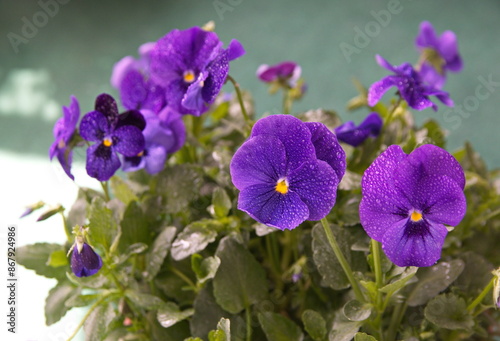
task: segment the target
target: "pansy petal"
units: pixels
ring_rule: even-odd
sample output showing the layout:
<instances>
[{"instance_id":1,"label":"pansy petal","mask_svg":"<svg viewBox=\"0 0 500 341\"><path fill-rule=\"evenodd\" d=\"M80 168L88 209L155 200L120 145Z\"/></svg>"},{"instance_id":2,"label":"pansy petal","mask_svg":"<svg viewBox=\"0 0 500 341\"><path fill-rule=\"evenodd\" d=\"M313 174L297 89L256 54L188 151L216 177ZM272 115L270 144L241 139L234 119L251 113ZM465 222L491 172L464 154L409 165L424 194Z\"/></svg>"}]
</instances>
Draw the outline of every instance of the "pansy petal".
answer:
<instances>
[{"instance_id":1,"label":"pansy petal","mask_svg":"<svg viewBox=\"0 0 500 341\"><path fill-rule=\"evenodd\" d=\"M209 73L201 72L195 82L190 84L181 102L182 106L190 113L195 116L199 116L208 110L208 105L206 105L204 100L202 96L202 91L205 86L204 84L207 77Z\"/></svg>"},{"instance_id":2,"label":"pansy petal","mask_svg":"<svg viewBox=\"0 0 500 341\"><path fill-rule=\"evenodd\" d=\"M315 158L316 152L311 141L311 132L303 122L297 118L289 115L271 115L258 120L254 126L251 133L251 137L263 135L274 136L280 140L286 151L287 169L292 170L299 167L303 163L312 158Z\"/></svg>"},{"instance_id":3,"label":"pansy petal","mask_svg":"<svg viewBox=\"0 0 500 341\"><path fill-rule=\"evenodd\" d=\"M385 59L381 56L377 54L375 57L376 58L376 62L382 67L390 71L397 73L397 68L391 64Z\"/></svg>"},{"instance_id":4,"label":"pansy petal","mask_svg":"<svg viewBox=\"0 0 500 341\"><path fill-rule=\"evenodd\" d=\"M237 150L232 159L230 166L230 171L233 184L240 190L252 185L261 184L266 184L274 188L278 180L286 175L286 157L285 148L280 140L273 136L264 135L254 137L248 140Z\"/></svg>"},{"instance_id":5,"label":"pansy petal","mask_svg":"<svg viewBox=\"0 0 500 341\"><path fill-rule=\"evenodd\" d=\"M145 145L145 141L144 137L142 133L136 126L127 125L119 128L113 132L113 143L114 141L113 149L122 155L131 157L136 155L144 150Z\"/></svg>"},{"instance_id":6,"label":"pansy petal","mask_svg":"<svg viewBox=\"0 0 500 341\"><path fill-rule=\"evenodd\" d=\"M371 136L375 137L378 136L382 127L383 123L382 119L378 113L374 112L372 112L360 123L359 127L361 130L368 129L370 132Z\"/></svg>"},{"instance_id":7,"label":"pansy petal","mask_svg":"<svg viewBox=\"0 0 500 341\"><path fill-rule=\"evenodd\" d=\"M141 113L137 110L130 110L126 112L125 112L120 115L119 115L117 124L115 125L115 129L117 129L123 126L133 126L137 128L141 131L145 129L146 123L145 119L144 118Z\"/></svg>"},{"instance_id":8,"label":"pansy petal","mask_svg":"<svg viewBox=\"0 0 500 341\"><path fill-rule=\"evenodd\" d=\"M202 93L203 99L206 103L211 104L214 102L216 97L219 93L226 80L229 70L229 61L227 57L227 51L223 51L207 68L208 75L205 81L202 89Z\"/></svg>"},{"instance_id":9,"label":"pansy petal","mask_svg":"<svg viewBox=\"0 0 500 341\"><path fill-rule=\"evenodd\" d=\"M86 170L88 175L101 181L105 181L109 180L120 167L121 164L119 159L115 152L110 147L106 147L102 144L94 144L87 149Z\"/></svg>"},{"instance_id":10,"label":"pansy petal","mask_svg":"<svg viewBox=\"0 0 500 341\"><path fill-rule=\"evenodd\" d=\"M396 224L390 227L385 234L382 241L382 248L389 259L396 265L401 267L410 266L426 267L434 264L440 257L444 240L448 232L444 225L431 223L424 220L417 222L413 222L410 220L403 226Z\"/></svg>"},{"instance_id":11,"label":"pansy petal","mask_svg":"<svg viewBox=\"0 0 500 341\"><path fill-rule=\"evenodd\" d=\"M144 157L139 156L135 156L133 157L123 157L122 170L125 172L134 172L136 171L144 168L146 164L146 161Z\"/></svg>"},{"instance_id":12,"label":"pansy petal","mask_svg":"<svg viewBox=\"0 0 500 341\"><path fill-rule=\"evenodd\" d=\"M80 114L80 110L79 103L76 97L72 95L70 97L70 103L69 107L64 107L63 105L63 112L66 123L66 127L68 130L72 130L70 135L68 132L68 136L70 136L74 131L76 127Z\"/></svg>"},{"instance_id":13,"label":"pansy petal","mask_svg":"<svg viewBox=\"0 0 500 341\"><path fill-rule=\"evenodd\" d=\"M111 84L114 88L119 89L124 77L128 74L130 70L134 69L137 62L132 56L126 56L116 63L113 67L112 75L110 81Z\"/></svg>"},{"instance_id":14,"label":"pansy petal","mask_svg":"<svg viewBox=\"0 0 500 341\"><path fill-rule=\"evenodd\" d=\"M324 124L316 122L305 122L306 127L311 131L311 141L314 146L317 159L324 161L335 171L338 182L343 177L346 167L346 157L344 151L338 142L336 137Z\"/></svg>"},{"instance_id":15,"label":"pansy petal","mask_svg":"<svg viewBox=\"0 0 500 341\"><path fill-rule=\"evenodd\" d=\"M88 244L84 243L82 249L81 253L79 253L77 248L75 247L72 254L71 261L71 267L74 274L78 277L85 277L93 275L98 272L102 265L102 259Z\"/></svg>"},{"instance_id":16,"label":"pansy petal","mask_svg":"<svg viewBox=\"0 0 500 341\"><path fill-rule=\"evenodd\" d=\"M446 31L442 33L442 34L439 40L439 53L446 62L446 68L452 71L457 72L461 70L462 66L461 59L458 53L458 45L457 38L454 32L450 31Z\"/></svg>"},{"instance_id":17,"label":"pansy petal","mask_svg":"<svg viewBox=\"0 0 500 341\"><path fill-rule=\"evenodd\" d=\"M441 89L443 86L446 80L445 76L440 74L433 66L428 63L424 62L421 67L419 71L420 76L423 81L430 86L437 89Z\"/></svg>"},{"instance_id":18,"label":"pansy petal","mask_svg":"<svg viewBox=\"0 0 500 341\"><path fill-rule=\"evenodd\" d=\"M109 133L111 129L109 121L106 118L100 111L93 111L86 114L82 119L80 126L80 134L84 140L91 141L91 142L100 141Z\"/></svg>"},{"instance_id":19,"label":"pansy petal","mask_svg":"<svg viewBox=\"0 0 500 341\"><path fill-rule=\"evenodd\" d=\"M394 76L387 76L376 82L371 85L368 91L367 98L368 105L372 107L376 105L387 91L388 91L391 86L396 86L398 77Z\"/></svg>"},{"instance_id":20,"label":"pansy petal","mask_svg":"<svg viewBox=\"0 0 500 341\"><path fill-rule=\"evenodd\" d=\"M411 206L408 202L406 198L402 196L391 188L386 187L377 195L372 193L364 195L363 196L359 206L359 211L360 221L364 229L369 236L374 239L381 242L386 232L389 227L404 224L408 217L407 212Z\"/></svg>"},{"instance_id":21,"label":"pansy petal","mask_svg":"<svg viewBox=\"0 0 500 341\"><path fill-rule=\"evenodd\" d=\"M110 124L110 125L114 125L118 119L118 110L116 102L114 98L108 94L104 93L99 95L96 99L95 104L95 111L101 112L106 118Z\"/></svg>"},{"instance_id":22,"label":"pansy petal","mask_svg":"<svg viewBox=\"0 0 500 341\"><path fill-rule=\"evenodd\" d=\"M407 156L399 145L390 145L383 153L378 156L365 172L362 179L362 185L363 195L372 194L377 196L381 189L384 190L394 187L393 176L394 172L402 161L407 158Z\"/></svg>"},{"instance_id":23,"label":"pansy petal","mask_svg":"<svg viewBox=\"0 0 500 341\"><path fill-rule=\"evenodd\" d=\"M124 77L119 87L120 91L120 95L122 103L125 108L133 110L141 108L141 104L145 101L147 95L147 91L145 87L145 83L143 75L139 71L135 70L130 70Z\"/></svg>"},{"instance_id":24,"label":"pansy petal","mask_svg":"<svg viewBox=\"0 0 500 341\"><path fill-rule=\"evenodd\" d=\"M71 174L71 170L72 158L73 151L68 148L66 148L58 150L57 155L58 160L60 163L67 176L73 180L74 180L74 176Z\"/></svg>"},{"instance_id":25,"label":"pansy petal","mask_svg":"<svg viewBox=\"0 0 500 341\"><path fill-rule=\"evenodd\" d=\"M431 23L427 21L425 21L420 24L419 33L417 37L415 42L418 47L424 48L428 47L435 48L439 45L438 40L435 32L433 27Z\"/></svg>"},{"instance_id":26,"label":"pansy petal","mask_svg":"<svg viewBox=\"0 0 500 341\"><path fill-rule=\"evenodd\" d=\"M256 72L257 77L261 80L265 82L271 82L277 78L277 71L279 71L275 68L273 68L266 64L261 64L258 68Z\"/></svg>"},{"instance_id":27,"label":"pansy petal","mask_svg":"<svg viewBox=\"0 0 500 341\"><path fill-rule=\"evenodd\" d=\"M164 168L167 157L167 153L164 147L160 145L150 145L147 149L147 153L144 157L146 162L145 167L149 174L156 174Z\"/></svg>"},{"instance_id":28,"label":"pansy petal","mask_svg":"<svg viewBox=\"0 0 500 341\"><path fill-rule=\"evenodd\" d=\"M309 215L307 220L319 220L325 217L331 210L335 204L337 188L339 181L334 171L330 165L324 161L318 160L312 160L306 162L300 167L289 174L288 180L289 182L289 192L293 192L298 194L302 202L306 204L309 210Z\"/></svg>"},{"instance_id":29,"label":"pansy petal","mask_svg":"<svg viewBox=\"0 0 500 341\"><path fill-rule=\"evenodd\" d=\"M243 46L238 40L234 39L229 43L227 50L228 50L228 55L227 57L229 61L231 61L240 57L244 55L246 51L245 50Z\"/></svg>"},{"instance_id":30,"label":"pansy petal","mask_svg":"<svg viewBox=\"0 0 500 341\"><path fill-rule=\"evenodd\" d=\"M299 195L290 191L286 194L282 194L276 191L273 185L269 184L257 184L245 188L240 192L238 202L238 209L247 213L258 222L281 229L293 229L308 218L309 214L308 206L300 199Z\"/></svg>"}]
</instances>

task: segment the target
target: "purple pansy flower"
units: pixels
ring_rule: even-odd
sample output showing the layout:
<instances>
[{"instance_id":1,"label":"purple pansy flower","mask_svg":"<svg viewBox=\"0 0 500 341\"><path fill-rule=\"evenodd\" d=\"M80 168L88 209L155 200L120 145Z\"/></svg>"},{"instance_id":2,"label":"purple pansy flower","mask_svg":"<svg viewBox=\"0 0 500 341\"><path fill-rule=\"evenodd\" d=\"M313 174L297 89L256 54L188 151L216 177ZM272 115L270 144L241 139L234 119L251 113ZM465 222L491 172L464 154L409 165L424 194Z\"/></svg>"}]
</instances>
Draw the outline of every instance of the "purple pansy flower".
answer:
<instances>
[{"instance_id":1,"label":"purple pansy flower","mask_svg":"<svg viewBox=\"0 0 500 341\"><path fill-rule=\"evenodd\" d=\"M78 277L85 277L93 275L97 273L101 269L102 265L102 260L100 256L95 252L91 246L84 242L77 241L73 249L71 259L71 267L74 274Z\"/></svg>"},{"instance_id":2,"label":"purple pansy flower","mask_svg":"<svg viewBox=\"0 0 500 341\"><path fill-rule=\"evenodd\" d=\"M408 63L404 63L399 66L393 66L377 54L376 59L379 65L395 73L395 75L387 76L376 82L370 87L367 98L369 106L374 106L388 90L389 88L394 86L398 88L400 96L407 102L409 106L417 110L422 110L431 106L436 111L438 106L429 99L429 96L435 96L443 103L448 106L453 106L453 102L449 97L448 93L431 86L424 84L418 72Z\"/></svg>"},{"instance_id":3,"label":"purple pansy flower","mask_svg":"<svg viewBox=\"0 0 500 341\"><path fill-rule=\"evenodd\" d=\"M157 115L151 111L145 110L141 111L146 121L146 127L143 132L145 139L145 146L143 152L136 156L130 157L124 157L123 170L127 172L134 171L144 168L150 174L155 174L161 171L164 167L168 154L172 154L181 148L185 141L186 135L185 127L181 115L172 110L168 106Z\"/></svg>"},{"instance_id":4,"label":"purple pansy flower","mask_svg":"<svg viewBox=\"0 0 500 341\"><path fill-rule=\"evenodd\" d=\"M334 134L321 123L311 122L305 123L290 115L272 115L257 121L252 130L250 138L237 150L230 164L230 170L233 183L240 191L237 208L246 212L258 222L281 229L293 229L306 220L320 220L328 214L335 203L337 186L345 171L345 155Z\"/></svg>"},{"instance_id":5,"label":"purple pansy flower","mask_svg":"<svg viewBox=\"0 0 500 341\"><path fill-rule=\"evenodd\" d=\"M383 250L391 261L398 266L416 266L423 267L433 265L440 257L443 244L448 231L444 224L454 226L460 223L466 211L466 201L463 191L465 184L465 175L460 165L454 157L446 151L434 145L422 145L407 156L398 145L392 145L376 159L366 171L362 180L362 198L359 210L361 223L369 236L382 243Z\"/></svg>"},{"instance_id":6,"label":"purple pansy flower","mask_svg":"<svg viewBox=\"0 0 500 341\"><path fill-rule=\"evenodd\" d=\"M427 83L437 88L441 88L444 84L447 71L458 72L462 69L462 61L458 51L457 39L455 33L451 31L445 31L438 37L431 23L425 21L420 24L419 33L415 41L416 47L425 53L427 60L421 65L420 74L423 80Z\"/></svg>"},{"instance_id":7,"label":"purple pansy flower","mask_svg":"<svg viewBox=\"0 0 500 341\"><path fill-rule=\"evenodd\" d=\"M69 107L63 106L63 117L58 120L54 126L53 133L55 139L49 150L49 156L51 161L55 155L66 173L73 181L75 177L71 174L72 152L68 145L75 132L77 123L80 115L79 103L75 96L70 96L71 101Z\"/></svg>"},{"instance_id":8,"label":"purple pansy flower","mask_svg":"<svg viewBox=\"0 0 500 341\"><path fill-rule=\"evenodd\" d=\"M229 71L229 62L243 55L245 52L241 44L236 40L232 40L227 49L222 49L222 43L214 32L208 32L198 27L194 27L186 30L173 30L157 42L151 54L151 79L166 89L167 102L177 111L182 114L191 114L197 116L203 114L214 101L225 81Z\"/></svg>"},{"instance_id":9,"label":"purple pansy flower","mask_svg":"<svg viewBox=\"0 0 500 341\"><path fill-rule=\"evenodd\" d=\"M135 59L130 56L125 57L114 65L111 81L112 86L119 90L122 103L124 107L130 110L148 109L157 113L166 106L166 98L165 89L150 79L150 56L155 44L150 42L142 45L139 49L140 59Z\"/></svg>"},{"instance_id":10,"label":"purple pansy flower","mask_svg":"<svg viewBox=\"0 0 500 341\"><path fill-rule=\"evenodd\" d=\"M89 176L93 177L101 181L107 181L119 168L121 164L117 152L125 156L134 156L143 151L145 142L142 131L145 127L145 120L140 112L132 110L119 115L115 100L109 94L102 94L97 97L95 105L95 110L86 114L82 119L80 126L80 134L86 141L97 142L87 149L86 169Z\"/></svg>"},{"instance_id":11,"label":"purple pansy flower","mask_svg":"<svg viewBox=\"0 0 500 341\"><path fill-rule=\"evenodd\" d=\"M284 83L286 85L291 88L295 87L296 84L301 75L301 67L294 62L290 61L286 61L272 66L266 64L260 65L257 71L257 77L262 81L267 83L276 82Z\"/></svg>"},{"instance_id":12,"label":"purple pansy flower","mask_svg":"<svg viewBox=\"0 0 500 341\"><path fill-rule=\"evenodd\" d=\"M371 137L377 137L379 134L383 124L381 117L376 112L372 112L366 117L364 121L360 123L357 127L353 121L346 122L335 129L335 133L338 140L348 144L352 146L356 147L363 143L366 138Z\"/></svg>"}]
</instances>

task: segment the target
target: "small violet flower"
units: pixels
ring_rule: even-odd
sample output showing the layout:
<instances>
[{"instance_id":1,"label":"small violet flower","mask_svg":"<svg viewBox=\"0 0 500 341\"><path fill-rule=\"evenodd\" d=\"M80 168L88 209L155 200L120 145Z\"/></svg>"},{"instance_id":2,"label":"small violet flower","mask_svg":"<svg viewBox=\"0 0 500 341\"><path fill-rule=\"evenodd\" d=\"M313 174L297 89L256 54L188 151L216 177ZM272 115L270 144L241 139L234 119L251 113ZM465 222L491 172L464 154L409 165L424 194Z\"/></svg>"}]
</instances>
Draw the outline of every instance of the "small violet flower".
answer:
<instances>
[{"instance_id":1,"label":"small violet flower","mask_svg":"<svg viewBox=\"0 0 500 341\"><path fill-rule=\"evenodd\" d=\"M111 82L112 86L119 90L122 103L124 107L130 110L149 109L156 113L162 110L166 105L166 96L164 88L150 79L150 56L155 44L153 41L142 45L139 49L140 59L135 59L128 55L115 64L111 78Z\"/></svg>"},{"instance_id":2,"label":"small violet flower","mask_svg":"<svg viewBox=\"0 0 500 341\"><path fill-rule=\"evenodd\" d=\"M272 66L266 64L260 65L257 71L257 77L262 81L268 83L277 82L285 85L291 88L296 86L297 82L301 75L301 67L294 62L290 61L286 61Z\"/></svg>"},{"instance_id":3,"label":"small violet flower","mask_svg":"<svg viewBox=\"0 0 500 341\"><path fill-rule=\"evenodd\" d=\"M63 117L58 120L54 126L53 133L55 139L49 150L49 156L51 161L55 155L66 173L73 181L75 177L71 174L72 154L72 150L69 146L70 141L74 135L80 114L79 103L75 96L70 96L71 101L69 107L63 106Z\"/></svg>"},{"instance_id":4,"label":"small violet flower","mask_svg":"<svg viewBox=\"0 0 500 341\"><path fill-rule=\"evenodd\" d=\"M102 181L106 181L122 166L117 153L127 156L135 156L144 150L145 141L142 131L145 127L145 120L140 112L132 110L119 115L115 100L109 94L102 94L97 97L95 105L95 110L86 114L82 119L80 126L80 134L85 140L96 143L90 146L87 150L86 168L88 175Z\"/></svg>"},{"instance_id":5,"label":"small violet flower","mask_svg":"<svg viewBox=\"0 0 500 341\"><path fill-rule=\"evenodd\" d=\"M363 122L362 122L356 127L353 121L346 122L335 129L335 133L338 140L348 144L355 147L359 146L362 143L369 137L377 137L379 134L383 124L381 117L375 112L373 112L367 116Z\"/></svg>"},{"instance_id":6,"label":"small violet flower","mask_svg":"<svg viewBox=\"0 0 500 341\"><path fill-rule=\"evenodd\" d=\"M143 152L131 157L124 157L123 170L127 172L134 171L144 168L150 174L155 174L163 170L168 154L172 154L181 148L185 141L186 135L185 127L181 115L172 110L167 106L157 115L151 111L145 110L141 111L146 121L146 127L143 132L145 139L145 146Z\"/></svg>"},{"instance_id":7,"label":"small violet flower","mask_svg":"<svg viewBox=\"0 0 500 341\"><path fill-rule=\"evenodd\" d=\"M71 259L71 267L74 274L78 277L85 277L93 275L97 273L101 269L102 265L102 260L100 256L95 252L91 246L84 242L82 237L77 237L75 244L73 248Z\"/></svg>"},{"instance_id":8,"label":"small violet flower","mask_svg":"<svg viewBox=\"0 0 500 341\"><path fill-rule=\"evenodd\" d=\"M233 183L240 191L237 207L259 222L280 229L293 229L306 220L320 220L328 214L335 203L337 186L344 174L346 166L345 155L334 134L319 122L304 122L292 116L286 115L273 115L261 119L254 125L250 137L236 152L230 164L230 171Z\"/></svg>"},{"instance_id":9,"label":"small violet flower","mask_svg":"<svg viewBox=\"0 0 500 341\"><path fill-rule=\"evenodd\" d=\"M431 95L435 96L443 103L448 106L453 106L453 102L449 97L448 93L429 85L424 84L418 72L408 63L404 63L399 66L393 66L378 54L376 58L379 65L395 73L395 75L387 76L376 82L370 87L367 98L369 106L374 106L388 90L390 87L397 86L400 96L407 102L409 106L417 110L422 110L431 107L436 111L438 106L429 99Z\"/></svg>"},{"instance_id":10,"label":"small violet flower","mask_svg":"<svg viewBox=\"0 0 500 341\"><path fill-rule=\"evenodd\" d=\"M167 102L175 110L182 114L190 114L198 116L204 113L214 101L225 81L229 71L229 62L243 55L245 52L241 44L236 40L232 40L227 49L222 49L222 43L214 32L208 32L196 26L186 30L173 30L158 41L151 53L151 80L166 89Z\"/></svg>"},{"instance_id":11,"label":"small violet flower","mask_svg":"<svg viewBox=\"0 0 500 341\"><path fill-rule=\"evenodd\" d=\"M370 237L382 243L382 248L389 259L399 267L412 266L424 267L433 265L440 257L444 241L448 231L445 224L455 226L460 223L466 211L466 201L463 191L465 184L465 176L462 168L453 156L446 151L434 145L422 145L407 156L398 145L392 145L378 157L366 171L362 179L362 198L359 209L361 224Z\"/></svg>"},{"instance_id":12,"label":"small violet flower","mask_svg":"<svg viewBox=\"0 0 500 341\"><path fill-rule=\"evenodd\" d=\"M431 23L425 21L420 24L419 33L415 40L415 44L418 49L422 51L423 61L419 72L423 80L428 84L440 89L445 83L447 71L458 72L462 70L462 60L458 52L458 48L457 39L455 33L451 31L445 31L438 37Z\"/></svg>"}]
</instances>

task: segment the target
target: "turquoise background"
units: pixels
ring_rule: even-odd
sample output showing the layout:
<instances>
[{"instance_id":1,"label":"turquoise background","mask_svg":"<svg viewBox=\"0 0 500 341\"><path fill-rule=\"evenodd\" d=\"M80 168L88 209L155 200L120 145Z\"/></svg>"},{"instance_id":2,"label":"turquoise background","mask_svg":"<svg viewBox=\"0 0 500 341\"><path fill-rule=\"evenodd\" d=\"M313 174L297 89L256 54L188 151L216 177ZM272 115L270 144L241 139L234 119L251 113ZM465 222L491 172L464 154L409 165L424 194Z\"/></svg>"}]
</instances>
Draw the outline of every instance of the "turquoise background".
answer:
<instances>
[{"instance_id":1,"label":"turquoise background","mask_svg":"<svg viewBox=\"0 0 500 341\"><path fill-rule=\"evenodd\" d=\"M226 43L235 38L241 41L248 53L232 65L231 73L243 86L254 94L258 114L280 111L281 97L267 95L266 87L255 79L255 71L261 63L273 64L284 60L294 60L301 64L309 89L308 95L293 109L297 111L320 107L337 110L343 118L360 122L367 112L361 110L350 116L344 108L347 101L357 93L350 80L354 76L367 86L388 73L374 62L374 54L381 54L394 64L417 61L418 57L413 43L420 21L429 20L439 33L448 29L456 31L464 64L463 72L450 75L445 88L457 104L467 104L469 117L462 117L458 111L441 106L437 114L429 110L415 113L418 122L433 116L449 131L449 149L457 148L469 139L491 166L500 167L500 156L498 152L500 117L498 110L500 87L495 86L487 99L474 100L476 88L480 84L479 77L500 82L500 51L499 36L500 2L496 0L471 1L463 0L338 1L244 0L222 0L144 1L138 2L65 0L67 4L60 4L57 12L27 42L18 45L16 54L9 39L8 33L22 34L23 18L43 24L40 1L2 1L0 7L1 56L0 73L0 148L23 153L45 154L52 139L52 125L60 114L60 105L68 105L71 93L79 98L83 112L91 111L95 96L102 92L116 93L108 83L113 64L125 55L136 55L139 44L158 39L173 28L183 29L214 20L219 37ZM364 47L346 59L340 48L341 42L353 45L358 31L371 30ZM386 11L392 5L400 11L381 25L376 22L373 12ZM29 96L15 93L22 92L23 75L31 79ZM25 103L34 102L39 110ZM28 107L28 113L23 113L21 107ZM17 105L13 98L25 104Z\"/></svg>"}]
</instances>

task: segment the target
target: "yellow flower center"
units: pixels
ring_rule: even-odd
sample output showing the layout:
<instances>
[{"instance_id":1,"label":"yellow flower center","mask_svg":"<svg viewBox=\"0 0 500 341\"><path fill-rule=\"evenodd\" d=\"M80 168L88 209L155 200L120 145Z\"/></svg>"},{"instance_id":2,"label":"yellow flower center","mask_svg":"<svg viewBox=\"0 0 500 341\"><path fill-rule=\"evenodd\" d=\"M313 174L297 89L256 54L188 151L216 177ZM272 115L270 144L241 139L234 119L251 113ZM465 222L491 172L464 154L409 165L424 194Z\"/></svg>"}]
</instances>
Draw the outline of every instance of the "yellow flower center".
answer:
<instances>
[{"instance_id":1,"label":"yellow flower center","mask_svg":"<svg viewBox=\"0 0 500 341\"><path fill-rule=\"evenodd\" d=\"M184 72L183 77L184 81L187 83L192 83L195 79L195 75L193 71L189 70L188 70Z\"/></svg>"},{"instance_id":2,"label":"yellow flower center","mask_svg":"<svg viewBox=\"0 0 500 341\"><path fill-rule=\"evenodd\" d=\"M288 181L287 183L286 179L279 179L277 183L275 189L278 192L282 194L286 194L288 191Z\"/></svg>"},{"instance_id":3,"label":"yellow flower center","mask_svg":"<svg viewBox=\"0 0 500 341\"><path fill-rule=\"evenodd\" d=\"M144 154L144 150L140 152L137 154L137 157L142 157Z\"/></svg>"},{"instance_id":4,"label":"yellow flower center","mask_svg":"<svg viewBox=\"0 0 500 341\"><path fill-rule=\"evenodd\" d=\"M109 147L113 144L111 139L107 137L105 139L104 137L103 144L105 147Z\"/></svg>"},{"instance_id":5,"label":"yellow flower center","mask_svg":"<svg viewBox=\"0 0 500 341\"><path fill-rule=\"evenodd\" d=\"M412 221L417 222L421 220L422 218L422 214L418 212L414 211L412 212L410 217Z\"/></svg>"}]
</instances>

